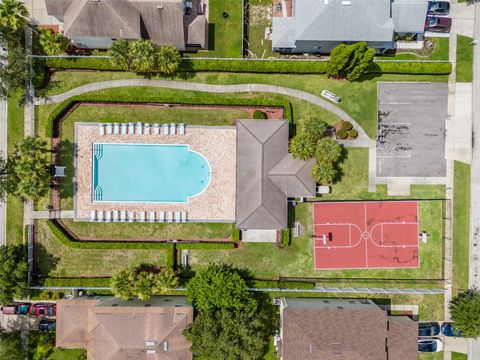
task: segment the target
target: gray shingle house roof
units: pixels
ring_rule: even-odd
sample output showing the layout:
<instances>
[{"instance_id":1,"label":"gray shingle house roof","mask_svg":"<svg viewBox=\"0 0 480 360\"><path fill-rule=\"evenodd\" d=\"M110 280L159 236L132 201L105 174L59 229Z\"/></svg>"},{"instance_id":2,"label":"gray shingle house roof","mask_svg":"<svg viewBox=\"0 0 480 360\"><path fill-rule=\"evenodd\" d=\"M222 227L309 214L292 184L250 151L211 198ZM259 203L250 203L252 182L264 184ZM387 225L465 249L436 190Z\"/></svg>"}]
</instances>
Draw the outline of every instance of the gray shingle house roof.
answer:
<instances>
[{"instance_id":1,"label":"gray shingle house roof","mask_svg":"<svg viewBox=\"0 0 480 360\"><path fill-rule=\"evenodd\" d=\"M271 120L242 120L237 122L237 180L236 203L236 224L239 229L281 229L287 227L287 197L308 196L315 196L315 182L310 174L313 160L307 162L292 158L288 151L288 140L289 130L287 121Z\"/></svg>"},{"instance_id":2,"label":"gray shingle house roof","mask_svg":"<svg viewBox=\"0 0 480 360\"><path fill-rule=\"evenodd\" d=\"M389 0L293 0L293 17L273 17L272 47L277 48L288 48L295 47L296 41L327 41L338 42L347 41L386 42L393 41L394 32L419 32L423 30L427 6L427 0L394 0L392 6Z\"/></svg>"}]
</instances>

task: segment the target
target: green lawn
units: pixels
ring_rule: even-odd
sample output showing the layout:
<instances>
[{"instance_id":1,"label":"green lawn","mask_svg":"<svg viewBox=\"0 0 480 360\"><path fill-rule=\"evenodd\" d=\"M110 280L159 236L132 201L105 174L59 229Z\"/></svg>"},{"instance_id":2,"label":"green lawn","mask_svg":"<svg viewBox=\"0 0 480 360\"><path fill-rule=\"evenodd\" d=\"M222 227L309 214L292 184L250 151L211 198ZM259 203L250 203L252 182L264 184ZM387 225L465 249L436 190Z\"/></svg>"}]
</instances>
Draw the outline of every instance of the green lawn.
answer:
<instances>
[{"instance_id":1,"label":"green lawn","mask_svg":"<svg viewBox=\"0 0 480 360\"><path fill-rule=\"evenodd\" d=\"M107 277L111 276L116 272L130 265L138 264L143 262L157 264L166 266L166 250L130 250L120 249L116 250L106 249L76 249L66 246L58 240L50 231L45 220L37 220L37 232L39 248L37 257L40 270L44 276L57 277Z\"/></svg>"},{"instance_id":2,"label":"green lawn","mask_svg":"<svg viewBox=\"0 0 480 360\"><path fill-rule=\"evenodd\" d=\"M185 74L178 74L167 79L180 80L214 84L262 83L283 86L305 91L320 96L322 89L329 89L343 98L338 106L344 110L356 120L364 129L370 137L375 138L377 129L377 81L439 81L443 82L447 80L447 76L429 76L393 75L371 76L360 82L349 82L342 80L329 79L324 75L265 74L243 73L214 73L202 72L188 75L187 79ZM58 94L84 84L105 80L135 78L143 77L134 73L116 72L57 72L52 75L52 81L55 85L50 87L45 91L46 95ZM139 88L117 88L110 94L123 94L128 93L134 97ZM207 94L199 92L195 96L210 97L214 98L226 94ZM168 92L155 89L150 92L153 92L159 97ZM190 92L174 90L183 97L190 96ZM238 97L242 94L234 94L227 97Z\"/></svg>"},{"instance_id":3,"label":"green lawn","mask_svg":"<svg viewBox=\"0 0 480 360\"><path fill-rule=\"evenodd\" d=\"M452 352L452 360L468 360L468 355L466 354L454 352Z\"/></svg>"},{"instance_id":4,"label":"green lawn","mask_svg":"<svg viewBox=\"0 0 480 360\"><path fill-rule=\"evenodd\" d=\"M394 60L449 60L449 38L428 38L426 39L433 43L433 50L429 49L423 49L419 51L407 52L409 51L398 51L392 55L378 56L377 59Z\"/></svg>"},{"instance_id":5,"label":"green lawn","mask_svg":"<svg viewBox=\"0 0 480 360\"><path fill-rule=\"evenodd\" d=\"M21 104L22 94L18 92L8 98L8 112L7 116L8 121L7 128L8 133L7 138L7 151L9 152L13 150L14 144L22 139L24 135L24 110L22 102ZM7 199L6 237L9 244L19 244L23 243L23 202L17 197L8 194Z\"/></svg>"},{"instance_id":6,"label":"green lawn","mask_svg":"<svg viewBox=\"0 0 480 360\"><path fill-rule=\"evenodd\" d=\"M443 352L440 352L436 353L419 353L419 355L418 359L421 360L443 360L444 358Z\"/></svg>"},{"instance_id":7,"label":"green lawn","mask_svg":"<svg viewBox=\"0 0 480 360\"><path fill-rule=\"evenodd\" d=\"M81 238L87 239L128 240L168 240L172 239L185 240L196 240L222 238L230 238L232 234L233 224L223 223L192 223L180 224L158 223L102 223L80 222L65 219L61 221L76 235Z\"/></svg>"},{"instance_id":8,"label":"green lawn","mask_svg":"<svg viewBox=\"0 0 480 360\"><path fill-rule=\"evenodd\" d=\"M457 35L457 48L456 71L456 82L472 82L473 76L473 45L469 45L473 40L472 38L460 35Z\"/></svg>"},{"instance_id":9,"label":"green lawn","mask_svg":"<svg viewBox=\"0 0 480 360\"><path fill-rule=\"evenodd\" d=\"M453 274L453 286L454 292L460 291L468 288L469 268L469 256L470 204L470 165L456 161L454 168L454 191L453 214L453 264L452 268Z\"/></svg>"},{"instance_id":10,"label":"green lawn","mask_svg":"<svg viewBox=\"0 0 480 360\"><path fill-rule=\"evenodd\" d=\"M228 0L208 0L209 9L208 40L208 51L201 50L196 53L185 53L186 56L214 57L223 58L242 58L242 34L243 18L242 1ZM223 16L224 11L228 13L228 18Z\"/></svg>"}]
</instances>

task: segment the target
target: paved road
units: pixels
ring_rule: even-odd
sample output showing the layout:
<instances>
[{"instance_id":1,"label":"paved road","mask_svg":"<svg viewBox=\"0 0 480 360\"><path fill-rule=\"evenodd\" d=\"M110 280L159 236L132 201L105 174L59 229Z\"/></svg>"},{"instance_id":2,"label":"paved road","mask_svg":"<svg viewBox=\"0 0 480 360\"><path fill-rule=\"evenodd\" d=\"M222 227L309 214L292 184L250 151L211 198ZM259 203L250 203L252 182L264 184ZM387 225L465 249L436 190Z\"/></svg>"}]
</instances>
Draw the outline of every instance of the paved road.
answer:
<instances>
[{"instance_id":1,"label":"paved road","mask_svg":"<svg viewBox=\"0 0 480 360\"><path fill-rule=\"evenodd\" d=\"M470 235L470 264L469 285L480 287L480 265L479 261L480 227L480 45L476 45L474 49L473 109L473 147L471 173L471 182ZM469 359L480 359L480 340L471 340L469 350ZM480 40L480 3L475 3L475 24L474 31L476 40Z\"/></svg>"},{"instance_id":2,"label":"paved road","mask_svg":"<svg viewBox=\"0 0 480 360\"><path fill-rule=\"evenodd\" d=\"M7 102L1 99L0 104L0 152L1 156L6 157L7 147ZM6 243L6 203L0 201L0 247ZM0 53L2 56L5 52L0 46Z\"/></svg>"}]
</instances>

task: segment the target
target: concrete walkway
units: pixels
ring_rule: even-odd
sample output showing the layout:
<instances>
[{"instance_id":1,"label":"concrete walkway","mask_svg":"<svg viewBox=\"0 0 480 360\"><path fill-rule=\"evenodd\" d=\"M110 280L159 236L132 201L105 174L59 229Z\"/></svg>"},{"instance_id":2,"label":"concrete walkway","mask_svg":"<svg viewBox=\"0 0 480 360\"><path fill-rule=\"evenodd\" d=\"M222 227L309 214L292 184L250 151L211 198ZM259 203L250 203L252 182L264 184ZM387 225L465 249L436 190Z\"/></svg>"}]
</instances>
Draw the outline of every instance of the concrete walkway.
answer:
<instances>
[{"instance_id":1,"label":"concrete walkway","mask_svg":"<svg viewBox=\"0 0 480 360\"><path fill-rule=\"evenodd\" d=\"M74 217L74 211L72 210L66 210L64 211L32 211L31 216L31 220L38 219L73 219Z\"/></svg>"},{"instance_id":2,"label":"concrete walkway","mask_svg":"<svg viewBox=\"0 0 480 360\"><path fill-rule=\"evenodd\" d=\"M0 100L0 154L5 160L7 156L7 100ZM6 202L0 201L0 246L5 245L6 243ZM0 47L0 54L4 56L6 52Z\"/></svg>"}]
</instances>

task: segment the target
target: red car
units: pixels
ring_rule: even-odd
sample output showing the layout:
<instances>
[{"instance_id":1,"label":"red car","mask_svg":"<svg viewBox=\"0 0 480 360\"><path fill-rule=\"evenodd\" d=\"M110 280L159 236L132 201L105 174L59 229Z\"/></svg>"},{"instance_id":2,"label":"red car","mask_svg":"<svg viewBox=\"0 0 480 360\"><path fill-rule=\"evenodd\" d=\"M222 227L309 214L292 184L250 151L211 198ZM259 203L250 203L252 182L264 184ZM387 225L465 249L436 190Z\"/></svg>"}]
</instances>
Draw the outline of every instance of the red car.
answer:
<instances>
[{"instance_id":1,"label":"red car","mask_svg":"<svg viewBox=\"0 0 480 360\"><path fill-rule=\"evenodd\" d=\"M452 22L451 18L444 17L428 16L427 17L425 23L425 29L426 31L437 32L450 32Z\"/></svg>"},{"instance_id":2,"label":"red car","mask_svg":"<svg viewBox=\"0 0 480 360\"><path fill-rule=\"evenodd\" d=\"M38 303L30 306L29 313L30 315L39 316L56 316L56 305L54 304L46 304Z\"/></svg>"}]
</instances>

